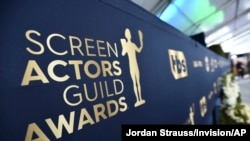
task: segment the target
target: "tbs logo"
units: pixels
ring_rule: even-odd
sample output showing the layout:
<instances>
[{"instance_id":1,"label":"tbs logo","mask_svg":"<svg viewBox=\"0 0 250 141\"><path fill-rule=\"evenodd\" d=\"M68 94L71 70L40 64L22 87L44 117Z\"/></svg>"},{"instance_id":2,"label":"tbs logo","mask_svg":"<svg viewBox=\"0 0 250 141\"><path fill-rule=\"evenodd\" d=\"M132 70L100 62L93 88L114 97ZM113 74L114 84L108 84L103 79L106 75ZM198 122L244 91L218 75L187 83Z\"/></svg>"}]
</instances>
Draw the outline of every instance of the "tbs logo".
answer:
<instances>
[{"instance_id":1,"label":"tbs logo","mask_svg":"<svg viewBox=\"0 0 250 141\"><path fill-rule=\"evenodd\" d=\"M183 78L188 76L188 73L186 60L184 55L182 51L180 51L169 49L168 51L170 63L171 69L171 71L175 79L178 79Z\"/></svg>"}]
</instances>

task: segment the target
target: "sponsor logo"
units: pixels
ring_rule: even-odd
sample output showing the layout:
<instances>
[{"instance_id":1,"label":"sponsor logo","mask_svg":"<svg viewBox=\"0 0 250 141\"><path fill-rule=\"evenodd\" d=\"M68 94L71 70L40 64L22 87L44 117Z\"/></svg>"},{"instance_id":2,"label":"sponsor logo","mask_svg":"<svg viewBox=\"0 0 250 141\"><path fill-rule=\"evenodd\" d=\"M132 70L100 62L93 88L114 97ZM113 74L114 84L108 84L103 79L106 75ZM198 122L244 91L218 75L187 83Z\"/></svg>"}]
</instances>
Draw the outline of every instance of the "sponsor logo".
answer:
<instances>
[{"instance_id":1,"label":"sponsor logo","mask_svg":"<svg viewBox=\"0 0 250 141\"><path fill-rule=\"evenodd\" d=\"M176 80L182 78L187 77L188 75L187 64L186 59L183 52L181 51L180 51L169 49L168 51L170 63L171 69L171 71L173 75Z\"/></svg>"}]
</instances>

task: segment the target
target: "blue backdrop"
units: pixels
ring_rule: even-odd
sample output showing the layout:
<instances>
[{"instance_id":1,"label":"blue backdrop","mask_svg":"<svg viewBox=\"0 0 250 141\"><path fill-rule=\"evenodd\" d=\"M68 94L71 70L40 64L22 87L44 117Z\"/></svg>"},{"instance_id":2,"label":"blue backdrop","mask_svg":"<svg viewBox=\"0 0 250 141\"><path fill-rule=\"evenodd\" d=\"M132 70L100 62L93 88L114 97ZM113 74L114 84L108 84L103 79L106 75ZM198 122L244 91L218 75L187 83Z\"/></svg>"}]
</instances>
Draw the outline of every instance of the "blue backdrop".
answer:
<instances>
[{"instance_id":1,"label":"blue backdrop","mask_svg":"<svg viewBox=\"0 0 250 141\"><path fill-rule=\"evenodd\" d=\"M117 0L92 0L86 1L45 0L41 1L11 1L1 2L0 36L1 40L0 54L0 113L0 141L44 139L44 140L121 140L121 124L210 124L213 110L221 88L221 76L230 69L230 61L219 56L185 35L129 1Z\"/></svg>"}]
</instances>

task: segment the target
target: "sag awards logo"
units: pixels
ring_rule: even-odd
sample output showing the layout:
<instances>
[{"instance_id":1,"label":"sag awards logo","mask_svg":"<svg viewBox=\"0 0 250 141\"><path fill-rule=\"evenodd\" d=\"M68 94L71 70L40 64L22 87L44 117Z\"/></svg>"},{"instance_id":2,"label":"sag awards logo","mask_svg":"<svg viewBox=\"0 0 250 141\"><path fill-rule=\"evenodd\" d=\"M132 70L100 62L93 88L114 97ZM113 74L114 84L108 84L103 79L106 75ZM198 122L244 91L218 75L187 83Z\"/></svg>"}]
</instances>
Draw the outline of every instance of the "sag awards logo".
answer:
<instances>
[{"instance_id":1,"label":"sag awards logo","mask_svg":"<svg viewBox=\"0 0 250 141\"><path fill-rule=\"evenodd\" d=\"M204 95L200 100L199 102L200 106L200 114L203 118L204 117L207 111L207 103L206 98Z\"/></svg>"},{"instance_id":2,"label":"sag awards logo","mask_svg":"<svg viewBox=\"0 0 250 141\"><path fill-rule=\"evenodd\" d=\"M193 102L191 106L189 106L189 114L188 118L184 124L187 125L195 125L195 117L194 119L195 115L195 106Z\"/></svg>"},{"instance_id":3,"label":"sag awards logo","mask_svg":"<svg viewBox=\"0 0 250 141\"><path fill-rule=\"evenodd\" d=\"M120 55L128 58L131 82L134 86L130 90L135 95L133 107L137 107L146 103L146 102L142 95L142 89L140 81L140 71L137 59L143 48L143 35L142 31L138 30L138 34L139 44L132 42L132 35L130 29L126 28L124 32L124 36L120 40L120 44L114 43L113 44L108 41L102 40L98 40L91 38L84 38L71 35L66 36L58 33L52 33L47 36L46 40L46 44L43 44L42 38L39 37L43 35L39 31L31 30L26 31L25 36L29 44L26 50L31 56L30 58L37 58L50 52L55 57L67 59L71 58L70 60L56 59L49 62L46 68L41 67L39 60L35 59L28 60L21 84L22 87L29 87L31 83L48 84L52 81L63 84L66 82L85 82L81 85L73 84L67 86L61 90L58 90L66 105L73 107L80 107L80 110L76 110L72 111L68 114L62 114L58 116L58 119L52 118L48 118L44 120L44 124L49 128L51 133L45 132L41 125L34 122L30 123L27 127L25 141L40 140L47 141L62 138L64 132L71 134L76 130L82 130L85 125L93 125L109 118L116 116L120 112L126 112L129 106L126 98L124 90L127 89L122 76L122 69L119 65L123 64L119 61ZM58 50L55 46L57 45L51 43L55 38L65 44L69 45L69 48L64 50ZM59 68L64 69L65 75L58 72ZM100 62L95 60L96 57L101 58ZM93 106L90 108L86 108L85 104ZM72 69L71 73L66 73L68 69ZM107 80L100 81L99 77ZM86 60L84 57L91 58ZM111 81L107 78L113 78Z\"/></svg>"},{"instance_id":4,"label":"sag awards logo","mask_svg":"<svg viewBox=\"0 0 250 141\"><path fill-rule=\"evenodd\" d=\"M141 31L140 30L138 31L140 43L140 45L138 48L136 44L131 41L131 33L129 29L127 29L129 28L125 29L125 39L121 39L122 48L122 54L123 56L127 54L129 62L130 74L131 77L133 82L134 92L136 99L136 103L133 105L136 107L145 103L145 101L146 100L142 99L141 91L140 78L140 73L136 57L136 53L140 53L143 47L143 35Z\"/></svg>"}]
</instances>

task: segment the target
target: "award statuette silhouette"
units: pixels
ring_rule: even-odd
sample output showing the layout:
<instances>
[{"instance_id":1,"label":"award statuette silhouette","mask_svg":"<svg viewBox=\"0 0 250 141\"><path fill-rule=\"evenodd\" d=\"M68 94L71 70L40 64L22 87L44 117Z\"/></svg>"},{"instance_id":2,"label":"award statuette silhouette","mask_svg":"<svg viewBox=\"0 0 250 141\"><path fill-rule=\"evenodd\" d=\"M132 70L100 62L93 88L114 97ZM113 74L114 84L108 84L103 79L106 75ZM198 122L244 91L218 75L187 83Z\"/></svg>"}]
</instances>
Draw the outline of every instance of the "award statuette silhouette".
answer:
<instances>
[{"instance_id":1,"label":"award statuette silhouette","mask_svg":"<svg viewBox=\"0 0 250 141\"><path fill-rule=\"evenodd\" d=\"M192 125L194 125L195 124L194 117L195 112L194 109L195 111L194 104L191 104L193 105L189 107L190 109L189 118L191 126Z\"/></svg>"},{"instance_id":2,"label":"award statuette silhouette","mask_svg":"<svg viewBox=\"0 0 250 141\"><path fill-rule=\"evenodd\" d=\"M136 53L140 53L143 47L143 35L141 31L139 29L138 31L140 43L140 45L138 48L136 44L131 41L131 33L129 29L127 27L125 30L125 40L124 38L120 39L122 47L122 56L128 55L129 65L130 71L130 75L133 82L133 86L134 92L136 98L136 102L135 102L134 106L137 107L145 103L145 101L146 100L142 99L141 92L140 78L140 74L138 65L136 55Z\"/></svg>"}]
</instances>

